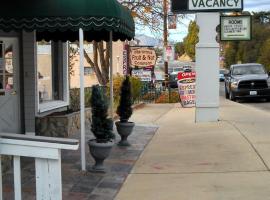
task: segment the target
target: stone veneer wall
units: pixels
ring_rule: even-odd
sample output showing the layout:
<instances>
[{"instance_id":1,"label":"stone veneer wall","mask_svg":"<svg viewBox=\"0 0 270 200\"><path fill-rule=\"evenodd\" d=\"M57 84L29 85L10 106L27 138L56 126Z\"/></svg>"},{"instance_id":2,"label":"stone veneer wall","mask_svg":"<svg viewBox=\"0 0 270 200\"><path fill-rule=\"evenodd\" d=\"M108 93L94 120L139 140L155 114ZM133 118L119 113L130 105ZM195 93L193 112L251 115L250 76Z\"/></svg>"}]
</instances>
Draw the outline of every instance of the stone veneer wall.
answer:
<instances>
[{"instance_id":1,"label":"stone veneer wall","mask_svg":"<svg viewBox=\"0 0 270 200\"><path fill-rule=\"evenodd\" d=\"M8 171L12 166L12 156L2 156L1 159L2 163L1 162L0 164L2 164L2 171L4 173Z\"/></svg>"},{"instance_id":2,"label":"stone veneer wall","mask_svg":"<svg viewBox=\"0 0 270 200\"><path fill-rule=\"evenodd\" d=\"M63 115L52 115L39 118L37 118L36 123L36 134L41 136L56 137L61 137L65 138L79 131L80 127L80 112L76 112L72 113ZM91 121L91 108L86 108L85 115L86 121L86 125L90 125Z\"/></svg>"}]
</instances>

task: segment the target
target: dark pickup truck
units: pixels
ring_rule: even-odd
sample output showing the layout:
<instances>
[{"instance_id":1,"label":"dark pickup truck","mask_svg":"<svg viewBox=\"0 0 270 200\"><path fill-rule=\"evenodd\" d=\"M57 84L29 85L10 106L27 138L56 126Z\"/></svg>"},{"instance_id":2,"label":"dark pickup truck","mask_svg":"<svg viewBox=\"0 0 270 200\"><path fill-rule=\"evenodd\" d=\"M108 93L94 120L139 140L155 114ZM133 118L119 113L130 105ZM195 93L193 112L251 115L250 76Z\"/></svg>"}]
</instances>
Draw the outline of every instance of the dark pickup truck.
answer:
<instances>
[{"instance_id":1,"label":"dark pickup truck","mask_svg":"<svg viewBox=\"0 0 270 200\"><path fill-rule=\"evenodd\" d=\"M268 100L269 102L270 98L270 81L269 76L266 71L263 65L254 63L249 63L247 64L240 64L232 65L228 74L225 75L225 94L226 98L228 98L233 101L237 98L264 98Z\"/></svg>"}]
</instances>

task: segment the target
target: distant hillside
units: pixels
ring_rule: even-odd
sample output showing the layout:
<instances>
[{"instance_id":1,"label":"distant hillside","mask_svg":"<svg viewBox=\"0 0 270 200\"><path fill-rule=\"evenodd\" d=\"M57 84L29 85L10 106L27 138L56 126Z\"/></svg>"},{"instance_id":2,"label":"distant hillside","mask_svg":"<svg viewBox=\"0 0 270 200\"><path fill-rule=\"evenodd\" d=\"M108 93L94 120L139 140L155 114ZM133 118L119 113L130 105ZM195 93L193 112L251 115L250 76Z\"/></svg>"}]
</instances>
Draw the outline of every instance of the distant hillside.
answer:
<instances>
[{"instance_id":1,"label":"distant hillside","mask_svg":"<svg viewBox=\"0 0 270 200\"><path fill-rule=\"evenodd\" d=\"M139 40L140 40L140 45L147 46L161 46L162 42L162 41L153 37L147 36L148 35L138 34L140 35L136 35L135 38Z\"/></svg>"}]
</instances>

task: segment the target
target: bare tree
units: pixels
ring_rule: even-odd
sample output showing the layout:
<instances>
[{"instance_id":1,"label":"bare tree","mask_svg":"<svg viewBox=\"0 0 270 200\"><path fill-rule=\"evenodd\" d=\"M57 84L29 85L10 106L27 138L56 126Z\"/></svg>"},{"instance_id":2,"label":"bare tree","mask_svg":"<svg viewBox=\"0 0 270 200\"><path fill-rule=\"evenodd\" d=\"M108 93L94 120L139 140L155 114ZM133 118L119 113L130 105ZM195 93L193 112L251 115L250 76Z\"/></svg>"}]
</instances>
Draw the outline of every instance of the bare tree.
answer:
<instances>
[{"instance_id":1,"label":"bare tree","mask_svg":"<svg viewBox=\"0 0 270 200\"><path fill-rule=\"evenodd\" d=\"M153 33L161 34L163 28L163 20L164 16L163 7L163 0L118 0L121 4L131 10L132 16L134 17L135 23L137 27L143 27L148 26ZM109 76L110 56L109 51L110 53L110 46L108 42L92 42L93 54L93 59L88 55L84 49L84 55L86 60L94 70L99 83L102 85L106 85L109 81Z\"/></svg>"}]
</instances>

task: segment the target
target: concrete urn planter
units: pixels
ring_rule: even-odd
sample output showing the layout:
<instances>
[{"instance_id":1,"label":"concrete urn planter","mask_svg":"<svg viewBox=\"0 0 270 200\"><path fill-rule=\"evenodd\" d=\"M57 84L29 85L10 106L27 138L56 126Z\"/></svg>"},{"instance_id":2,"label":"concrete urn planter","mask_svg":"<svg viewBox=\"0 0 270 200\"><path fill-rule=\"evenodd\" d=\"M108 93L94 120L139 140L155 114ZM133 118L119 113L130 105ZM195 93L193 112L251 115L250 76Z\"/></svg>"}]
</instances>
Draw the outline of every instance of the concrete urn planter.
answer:
<instances>
[{"instance_id":1,"label":"concrete urn planter","mask_svg":"<svg viewBox=\"0 0 270 200\"><path fill-rule=\"evenodd\" d=\"M97 144L96 139L92 139L94 140L89 140L88 143L90 153L94 159L95 161L95 166L94 164L90 170L90 171L104 173L106 172L105 168L103 165L104 160L108 157L114 144L114 141L109 141L105 143L98 143Z\"/></svg>"},{"instance_id":2,"label":"concrete urn planter","mask_svg":"<svg viewBox=\"0 0 270 200\"><path fill-rule=\"evenodd\" d=\"M125 122L117 121L119 122L115 122L118 134L121 136L121 141L117 144L120 146L130 146L130 144L127 139L130 134L131 134L135 125L135 123L133 122Z\"/></svg>"}]
</instances>

